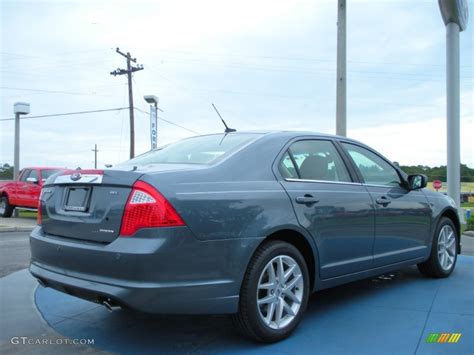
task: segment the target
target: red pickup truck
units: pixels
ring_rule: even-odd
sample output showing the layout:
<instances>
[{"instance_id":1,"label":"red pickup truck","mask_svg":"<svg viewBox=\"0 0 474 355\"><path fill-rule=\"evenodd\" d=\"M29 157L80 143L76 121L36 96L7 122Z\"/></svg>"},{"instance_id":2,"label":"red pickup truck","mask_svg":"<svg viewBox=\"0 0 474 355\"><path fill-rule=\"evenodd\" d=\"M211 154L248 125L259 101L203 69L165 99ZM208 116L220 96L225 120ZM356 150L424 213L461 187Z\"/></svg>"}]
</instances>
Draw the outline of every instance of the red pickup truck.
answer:
<instances>
[{"instance_id":1,"label":"red pickup truck","mask_svg":"<svg viewBox=\"0 0 474 355\"><path fill-rule=\"evenodd\" d=\"M37 208L41 188L45 180L50 176L66 169L51 167L29 167L22 170L19 175L18 180L14 181L0 181L0 217L10 217L15 207L30 208Z\"/></svg>"}]
</instances>

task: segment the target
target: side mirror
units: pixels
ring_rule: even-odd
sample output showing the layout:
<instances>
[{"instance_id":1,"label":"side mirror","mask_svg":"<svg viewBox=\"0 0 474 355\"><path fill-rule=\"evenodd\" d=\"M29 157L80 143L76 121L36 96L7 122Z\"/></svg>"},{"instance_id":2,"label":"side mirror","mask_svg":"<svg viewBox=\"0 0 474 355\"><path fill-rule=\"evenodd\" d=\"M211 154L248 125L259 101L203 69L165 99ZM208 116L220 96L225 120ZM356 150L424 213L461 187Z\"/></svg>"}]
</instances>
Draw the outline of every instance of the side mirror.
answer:
<instances>
[{"instance_id":1,"label":"side mirror","mask_svg":"<svg viewBox=\"0 0 474 355\"><path fill-rule=\"evenodd\" d=\"M29 183L38 184L38 179L33 177L29 177L25 180Z\"/></svg>"},{"instance_id":2,"label":"side mirror","mask_svg":"<svg viewBox=\"0 0 474 355\"><path fill-rule=\"evenodd\" d=\"M408 186L410 190L415 190L424 188L427 186L428 180L427 176L422 174L412 174L414 175L409 175L407 179Z\"/></svg>"}]
</instances>

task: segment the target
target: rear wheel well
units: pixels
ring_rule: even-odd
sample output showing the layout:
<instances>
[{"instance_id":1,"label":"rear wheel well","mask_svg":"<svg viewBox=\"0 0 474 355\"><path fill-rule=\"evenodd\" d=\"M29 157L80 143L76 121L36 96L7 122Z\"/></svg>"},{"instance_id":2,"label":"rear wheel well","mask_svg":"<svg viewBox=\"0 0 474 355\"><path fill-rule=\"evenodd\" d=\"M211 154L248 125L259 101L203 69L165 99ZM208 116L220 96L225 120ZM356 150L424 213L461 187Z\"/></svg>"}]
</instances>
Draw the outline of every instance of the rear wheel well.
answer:
<instances>
[{"instance_id":1,"label":"rear wheel well","mask_svg":"<svg viewBox=\"0 0 474 355\"><path fill-rule=\"evenodd\" d=\"M456 231L459 237L458 240L458 250L459 250L461 235L461 228L459 220L457 215L455 211L449 209L447 210L446 210L442 213L441 218L445 217L450 219L453 223L455 225Z\"/></svg>"},{"instance_id":2,"label":"rear wheel well","mask_svg":"<svg viewBox=\"0 0 474 355\"><path fill-rule=\"evenodd\" d=\"M297 248L302 255L306 262L308 270L310 277L310 290L312 291L314 287L315 277L315 262L313 252L310 244L303 235L293 230L280 230L269 235L264 241L265 242L273 240L277 240L286 242L292 245Z\"/></svg>"}]
</instances>

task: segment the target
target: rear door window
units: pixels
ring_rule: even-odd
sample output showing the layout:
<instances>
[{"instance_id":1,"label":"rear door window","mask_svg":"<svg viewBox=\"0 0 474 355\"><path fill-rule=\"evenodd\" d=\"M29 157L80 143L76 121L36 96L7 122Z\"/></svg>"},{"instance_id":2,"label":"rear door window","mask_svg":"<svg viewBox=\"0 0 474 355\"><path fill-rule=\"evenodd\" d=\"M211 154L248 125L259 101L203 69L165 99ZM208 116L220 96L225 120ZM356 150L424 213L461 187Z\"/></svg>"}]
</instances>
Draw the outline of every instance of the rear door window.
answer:
<instances>
[{"instance_id":1,"label":"rear door window","mask_svg":"<svg viewBox=\"0 0 474 355\"><path fill-rule=\"evenodd\" d=\"M292 144L281 160L279 165L279 169L283 177L288 178L294 178L308 180L338 182L352 182L351 177L341 157L332 142L328 140L302 140Z\"/></svg>"}]
</instances>

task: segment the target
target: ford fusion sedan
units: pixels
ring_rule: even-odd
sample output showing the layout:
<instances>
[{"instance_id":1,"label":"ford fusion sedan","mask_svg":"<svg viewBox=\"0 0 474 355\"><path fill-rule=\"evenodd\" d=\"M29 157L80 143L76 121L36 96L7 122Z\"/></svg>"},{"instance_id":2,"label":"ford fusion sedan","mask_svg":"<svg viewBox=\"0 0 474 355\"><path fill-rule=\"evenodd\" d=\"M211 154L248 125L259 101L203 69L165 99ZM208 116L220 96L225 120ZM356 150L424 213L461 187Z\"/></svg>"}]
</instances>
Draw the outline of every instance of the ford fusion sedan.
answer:
<instances>
[{"instance_id":1,"label":"ford fusion sedan","mask_svg":"<svg viewBox=\"0 0 474 355\"><path fill-rule=\"evenodd\" d=\"M454 202L446 196L425 189L427 181L425 175L407 175L387 159L362 143L341 137L304 132L233 132L192 137L146 153L110 170L79 170L62 172L49 178L42 189L39 208L39 224L31 234L31 272L42 285L113 308L122 307L153 313L230 314L238 328L247 337L264 342L274 342L285 338L296 328L304 313L312 292L391 271L415 263L423 274L438 278L447 277L453 272L460 249L460 225Z\"/></svg>"}]
</instances>

